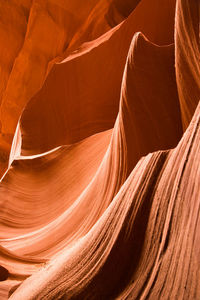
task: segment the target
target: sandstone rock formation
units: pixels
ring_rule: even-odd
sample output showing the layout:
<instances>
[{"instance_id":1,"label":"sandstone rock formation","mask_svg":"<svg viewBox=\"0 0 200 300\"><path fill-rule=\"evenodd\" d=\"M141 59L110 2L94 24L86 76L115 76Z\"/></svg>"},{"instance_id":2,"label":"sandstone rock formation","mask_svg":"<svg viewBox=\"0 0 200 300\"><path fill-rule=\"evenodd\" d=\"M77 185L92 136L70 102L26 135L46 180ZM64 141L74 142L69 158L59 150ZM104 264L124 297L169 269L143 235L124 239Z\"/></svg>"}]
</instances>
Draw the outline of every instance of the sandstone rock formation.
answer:
<instances>
[{"instance_id":1,"label":"sandstone rock formation","mask_svg":"<svg viewBox=\"0 0 200 300\"><path fill-rule=\"evenodd\" d=\"M0 299L28 300L42 299L200 299L200 165L200 89L199 0L111 0L79 1L49 0L13 1L0 3L0 31L2 83L0 87L0 207Z\"/></svg>"}]
</instances>

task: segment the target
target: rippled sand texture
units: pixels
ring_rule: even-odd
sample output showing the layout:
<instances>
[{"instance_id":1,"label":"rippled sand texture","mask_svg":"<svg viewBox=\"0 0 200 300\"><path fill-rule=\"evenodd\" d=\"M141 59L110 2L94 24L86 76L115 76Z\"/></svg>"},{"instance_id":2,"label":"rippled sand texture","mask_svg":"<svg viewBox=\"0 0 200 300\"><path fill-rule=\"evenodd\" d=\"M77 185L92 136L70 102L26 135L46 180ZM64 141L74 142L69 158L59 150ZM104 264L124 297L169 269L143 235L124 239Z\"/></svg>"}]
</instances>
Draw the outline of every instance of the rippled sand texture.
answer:
<instances>
[{"instance_id":1,"label":"rippled sand texture","mask_svg":"<svg viewBox=\"0 0 200 300\"><path fill-rule=\"evenodd\" d=\"M0 194L0 299L30 300L59 299L95 299L99 300L126 299L200 299L200 103L200 0L29 0L12 0L0 2Z\"/></svg>"}]
</instances>

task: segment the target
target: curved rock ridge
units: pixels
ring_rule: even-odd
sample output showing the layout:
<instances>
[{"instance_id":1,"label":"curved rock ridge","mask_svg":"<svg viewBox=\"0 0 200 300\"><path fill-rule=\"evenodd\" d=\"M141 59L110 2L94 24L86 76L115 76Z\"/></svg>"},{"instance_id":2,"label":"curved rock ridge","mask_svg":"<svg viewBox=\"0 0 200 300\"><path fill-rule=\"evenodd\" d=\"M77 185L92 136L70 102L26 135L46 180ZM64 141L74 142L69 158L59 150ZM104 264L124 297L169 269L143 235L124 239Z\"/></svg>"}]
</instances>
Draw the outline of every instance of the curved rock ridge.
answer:
<instances>
[{"instance_id":1,"label":"curved rock ridge","mask_svg":"<svg viewBox=\"0 0 200 300\"><path fill-rule=\"evenodd\" d=\"M21 118L22 142L22 154L28 155L46 151L63 144L70 144L98 132L112 128L114 124L118 111L120 96L120 90L124 67L130 44L133 36L135 32L141 31L152 41L159 44L164 44L173 43L173 32L175 1L164 1L161 6L161 2L156 0L146 1L141 1L126 21L122 23L93 42L84 44L81 49L68 57L61 63L54 65L42 88L30 101L27 105ZM159 30L155 24L160 24Z\"/></svg>"},{"instance_id":2,"label":"curved rock ridge","mask_svg":"<svg viewBox=\"0 0 200 300\"><path fill-rule=\"evenodd\" d=\"M75 195L73 195L73 181L68 178L74 171L74 176L80 175L78 183L80 188L84 175L79 171L83 168L82 161L78 162L81 150L88 158L87 152L91 151L91 144L95 143L94 138L78 151L73 146L66 149L67 156L65 158L60 152L55 156L55 151L52 155L54 160L44 157L31 161L26 160L19 163L15 162L2 184L3 191L0 197L4 198L2 214L3 224L8 226L3 230L8 234L9 224L16 228L19 227L21 233L28 227L34 229L35 223L39 227L51 220L50 215L54 218L63 212L62 220L70 213L73 217L74 221L80 226L74 215L81 215L76 210L82 210L81 201L85 208L87 202L95 208L96 213L88 211L90 217L91 213L95 216L101 212L100 207L97 208L97 203L104 207L104 202L109 203L141 156L158 149L166 149L175 145L179 140L181 133L181 120L178 124L179 111L177 94L175 82L175 72L171 79L165 80L174 72L173 63L173 46L159 47L150 43L140 34L136 34L131 44L122 84L122 90L119 114L113 132L112 138L108 149L101 166L90 185L80 198L77 205L65 211L69 205L78 195L80 191L75 184ZM52 229L58 231L54 222L38 233L41 237L37 247L35 241L33 246L31 240L38 232L17 239L1 240L2 244L10 249L26 255L31 243L31 253L35 247L35 252L50 248L45 244L51 242ZM145 83L145 76L147 81L152 80L146 95L142 95L138 81L142 79ZM64 227L71 228L72 220L62 223L63 230L59 227L59 232L68 237ZM155 63L159 62L158 66L155 65L154 78L148 74L149 66ZM71 153L73 153L72 159L80 168L71 170L69 165ZM164 97L169 98L176 99L177 105L164 102ZM149 120L146 119L146 128L143 123L144 134L141 130L141 121L150 114ZM157 77L164 86L156 93ZM9 186L16 187L12 194L6 194ZM52 206L50 200L49 189L51 177L53 181L51 190ZM13 207L13 201L19 198L19 205ZM57 178L66 178L67 182L59 181L57 185ZM33 206L39 206L34 215L32 212ZM155 113L151 107L157 100ZM91 203L94 192L96 194L95 203ZM45 236L46 242L42 241L46 230L50 233ZM100 153L100 142L98 138L98 148L94 146ZM149 143L145 139L145 135L148 131ZM63 171L61 170L58 157L63 166ZM162 99L162 104L159 108L159 99ZM130 83L133 93L128 90ZM26 241L21 250L22 240ZM160 63L164 67L159 70ZM66 160L68 166L62 164ZM86 170L87 178L90 171ZM58 197L58 202L52 200ZM140 100L144 96L144 103ZM48 216L44 215L48 209ZM38 191L34 196L36 187ZM150 123L153 118L155 123ZM70 241L75 239L70 236ZM157 136L154 135L157 128ZM47 175L48 181L44 181ZM83 214L87 215L83 208ZM159 127L155 125L158 121ZM94 151L95 159L97 154ZM137 60L137 64L132 63ZM57 167L53 161L57 162ZM24 189L24 185L29 188ZM177 120L174 124L173 119ZM45 167L45 159L47 162ZM30 165L32 170L30 173Z\"/></svg>"},{"instance_id":3,"label":"curved rock ridge","mask_svg":"<svg viewBox=\"0 0 200 300\"><path fill-rule=\"evenodd\" d=\"M81 4L79 0L72 1L54 0L42 1L44 0L23 1L19 1L12 0L10 4L6 3L0 6L0 13L5 16L2 19L1 34L2 45L4 49L9 49L10 53L2 50L2 72L3 70L2 92L0 88L0 121L1 127L0 142L1 164L1 177L6 170L8 166L9 155L13 139L19 119L27 103L42 86L49 71L56 60L59 60L59 56L65 56L65 52L77 31L82 27L84 23L90 24L88 17L94 9L96 13L93 22L102 14L100 8L97 4L97 0L92 1L88 0ZM104 19L99 22L99 27L97 31L87 37L85 41L96 38L112 27ZM102 0L102 5L106 13L113 1ZM79 45L83 41L75 39ZM121 23L124 17L119 20ZM8 29L8 35L5 33ZM6 26L7 22L10 25ZM6 16L10 16L6 19Z\"/></svg>"},{"instance_id":4,"label":"curved rock ridge","mask_svg":"<svg viewBox=\"0 0 200 300\"><path fill-rule=\"evenodd\" d=\"M199 32L199 0L143 0L125 1L121 0L79 1L49 0L14 1L0 5L0 14L9 10L13 13L0 21L0 30L3 34L0 40L5 41L0 62L4 74L0 94L2 101L0 108L1 133L0 142L0 299L40 300L47 299L165 299L200 299L199 279L200 275L200 253L199 248L200 234L200 147ZM9 27L8 42L5 37L6 23ZM10 42L15 41L12 49ZM6 55L6 46L10 49Z\"/></svg>"},{"instance_id":5,"label":"curved rock ridge","mask_svg":"<svg viewBox=\"0 0 200 300\"><path fill-rule=\"evenodd\" d=\"M123 299L161 299L173 299L180 298L199 299L200 293L198 288L199 272L199 267L197 263L199 254L199 219L200 195L199 186L200 182L199 167L193 157L199 160L200 116L200 107L199 106L189 128L178 145L174 150L163 152L156 152L145 157L140 160L105 212L89 232L70 249L62 251L37 273L26 280L9 299L13 299L63 299L96 299L101 298L112 299L116 298ZM176 219L178 213L181 217ZM191 185L187 185L188 179Z\"/></svg>"},{"instance_id":6,"label":"curved rock ridge","mask_svg":"<svg viewBox=\"0 0 200 300\"><path fill-rule=\"evenodd\" d=\"M123 134L127 156L128 174L130 173L140 157L159 149L162 150L172 148L176 146L182 134L182 129L176 83L174 65L174 45L164 46L161 47L149 42L141 33L136 33L130 47L122 83L120 108L121 130Z\"/></svg>"},{"instance_id":7,"label":"curved rock ridge","mask_svg":"<svg viewBox=\"0 0 200 300\"><path fill-rule=\"evenodd\" d=\"M23 1L23 0L16 1L12 1L4 1L0 3L0 43L1 47L0 52L0 75L1 79L0 86L0 108L1 106L4 95L15 60L19 53L23 45L24 39L29 18L29 14L32 0ZM0 137L0 166L0 179L6 171L8 167L10 145L13 139L6 135ZM1 119L0 121L0 131L2 126Z\"/></svg>"},{"instance_id":8,"label":"curved rock ridge","mask_svg":"<svg viewBox=\"0 0 200 300\"><path fill-rule=\"evenodd\" d=\"M20 157L14 161L11 168L2 181L0 188L1 210L0 214L1 218L1 238L5 237L9 238L24 234L39 229L60 215L68 208L87 186L96 172L109 144L111 132L107 131L88 138L80 143L69 146L64 146L57 149L48 154L34 157Z\"/></svg>"}]
</instances>

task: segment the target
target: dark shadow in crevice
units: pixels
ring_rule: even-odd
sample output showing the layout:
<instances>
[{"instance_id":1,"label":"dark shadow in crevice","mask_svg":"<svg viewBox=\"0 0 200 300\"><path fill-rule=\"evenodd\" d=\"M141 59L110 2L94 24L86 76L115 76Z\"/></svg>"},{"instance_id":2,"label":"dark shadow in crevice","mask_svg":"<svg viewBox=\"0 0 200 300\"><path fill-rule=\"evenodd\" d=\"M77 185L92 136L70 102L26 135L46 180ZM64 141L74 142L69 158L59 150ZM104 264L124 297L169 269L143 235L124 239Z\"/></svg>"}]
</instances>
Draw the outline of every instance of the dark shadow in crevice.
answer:
<instances>
[{"instance_id":1,"label":"dark shadow in crevice","mask_svg":"<svg viewBox=\"0 0 200 300\"><path fill-rule=\"evenodd\" d=\"M9 275L9 271L7 269L0 265L0 281L4 281L8 279Z\"/></svg>"},{"instance_id":2,"label":"dark shadow in crevice","mask_svg":"<svg viewBox=\"0 0 200 300\"><path fill-rule=\"evenodd\" d=\"M118 0L114 0L111 4L105 17L109 25L112 27L116 26L119 22L115 19L116 14L120 15L122 19L123 19L127 18L136 7L141 0L128 0L124 1Z\"/></svg>"}]
</instances>

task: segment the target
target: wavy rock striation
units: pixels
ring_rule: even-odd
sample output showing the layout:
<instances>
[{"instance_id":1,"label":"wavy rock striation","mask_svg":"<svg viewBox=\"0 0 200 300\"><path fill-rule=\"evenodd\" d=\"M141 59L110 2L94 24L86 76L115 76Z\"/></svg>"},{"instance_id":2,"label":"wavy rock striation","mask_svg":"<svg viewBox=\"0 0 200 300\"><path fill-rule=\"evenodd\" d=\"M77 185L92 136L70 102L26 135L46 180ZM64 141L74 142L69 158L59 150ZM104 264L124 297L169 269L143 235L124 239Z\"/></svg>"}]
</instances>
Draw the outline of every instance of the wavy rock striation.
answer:
<instances>
[{"instance_id":1,"label":"wavy rock striation","mask_svg":"<svg viewBox=\"0 0 200 300\"><path fill-rule=\"evenodd\" d=\"M0 156L1 177L0 188L0 299L29 300L42 299L199 299L200 257L199 242L200 236L200 107L199 72L200 68L199 27L199 0L160 0L123 1L118 0L84 1L46 1L34 0L29 3L11 1L14 21L21 19L19 34L20 38L14 37L12 26L9 35L17 41L8 54L9 60L3 55L0 65L5 61L9 70L2 85ZM0 12L8 9L7 4L0 6Z\"/></svg>"}]
</instances>

